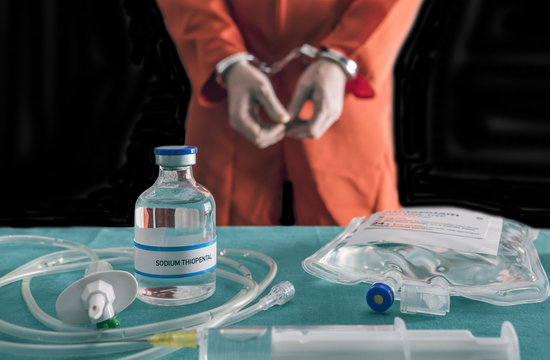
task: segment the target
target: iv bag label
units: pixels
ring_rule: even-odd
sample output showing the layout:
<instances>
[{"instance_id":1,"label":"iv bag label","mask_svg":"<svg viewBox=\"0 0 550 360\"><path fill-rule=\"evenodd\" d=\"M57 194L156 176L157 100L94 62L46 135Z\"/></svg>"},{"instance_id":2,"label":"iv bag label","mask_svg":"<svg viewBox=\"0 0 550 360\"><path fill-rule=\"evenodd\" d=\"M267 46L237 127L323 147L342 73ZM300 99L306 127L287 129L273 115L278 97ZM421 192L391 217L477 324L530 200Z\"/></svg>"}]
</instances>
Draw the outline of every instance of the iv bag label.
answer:
<instances>
[{"instance_id":1,"label":"iv bag label","mask_svg":"<svg viewBox=\"0 0 550 360\"><path fill-rule=\"evenodd\" d=\"M135 272L140 275L158 278L177 278L188 277L202 274L214 270L217 262L217 253L216 249L217 243L216 238L208 242L194 245L176 246L165 246L153 245L141 242L136 238L134 242L135 262Z\"/></svg>"},{"instance_id":2,"label":"iv bag label","mask_svg":"<svg viewBox=\"0 0 550 360\"><path fill-rule=\"evenodd\" d=\"M358 232L365 232L365 235L374 238L382 236L385 241L415 245L426 245L474 253L497 255L502 229L502 218L497 218L482 213L453 208L438 208L424 207L419 208L380 212L373 215L363 224L359 227Z\"/></svg>"},{"instance_id":3,"label":"iv bag label","mask_svg":"<svg viewBox=\"0 0 550 360\"><path fill-rule=\"evenodd\" d=\"M378 214L368 226L372 228L388 228L439 233L450 235L457 235L472 238L483 239L487 231L490 220L490 216L471 212L459 211L451 209L428 208L423 210L384 211Z\"/></svg>"}]
</instances>

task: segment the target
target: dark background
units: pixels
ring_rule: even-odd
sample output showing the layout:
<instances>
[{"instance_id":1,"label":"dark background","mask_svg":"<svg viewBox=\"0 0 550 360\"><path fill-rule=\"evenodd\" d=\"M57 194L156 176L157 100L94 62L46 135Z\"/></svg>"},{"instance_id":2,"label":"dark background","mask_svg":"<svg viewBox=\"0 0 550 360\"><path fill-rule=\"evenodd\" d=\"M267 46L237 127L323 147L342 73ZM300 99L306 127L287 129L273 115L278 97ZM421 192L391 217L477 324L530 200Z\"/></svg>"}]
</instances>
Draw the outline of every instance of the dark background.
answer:
<instances>
[{"instance_id":1,"label":"dark background","mask_svg":"<svg viewBox=\"0 0 550 360\"><path fill-rule=\"evenodd\" d=\"M154 146L184 143L184 120L190 92L187 80L172 43L165 31L162 18L154 0L9 0L0 2L0 174L0 226L44 226L77 225L133 226L133 210L136 199L155 179L157 171L152 152Z\"/></svg>"},{"instance_id":2,"label":"dark background","mask_svg":"<svg viewBox=\"0 0 550 360\"><path fill-rule=\"evenodd\" d=\"M396 153L399 170L400 201L404 205L431 205L450 204L484 211L515 219L537 227L550 227L550 49L549 32L543 2L506 0L438 0L427 2L395 66L395 95L394 102Z\"/></svg>"},{"instance_id":3,"label":"dark background","mask_svg":"<svg viewBox=\"0 0 550 360\"><path fill-rule=\"evenodd\" d=\"M154 146L184 143L184 121L190 90L188 81L153 0L5 0L0 6L0 226L54 226L77 225L132 226L134 201L154 180L156 173L152 152ZM457 205L501 215L540 227L550 227L550 107L550 46L542 2L521 2L514 0L426 0L395 67L395 132L400 198L403 205Z\"/></svg>"}]
</instances>

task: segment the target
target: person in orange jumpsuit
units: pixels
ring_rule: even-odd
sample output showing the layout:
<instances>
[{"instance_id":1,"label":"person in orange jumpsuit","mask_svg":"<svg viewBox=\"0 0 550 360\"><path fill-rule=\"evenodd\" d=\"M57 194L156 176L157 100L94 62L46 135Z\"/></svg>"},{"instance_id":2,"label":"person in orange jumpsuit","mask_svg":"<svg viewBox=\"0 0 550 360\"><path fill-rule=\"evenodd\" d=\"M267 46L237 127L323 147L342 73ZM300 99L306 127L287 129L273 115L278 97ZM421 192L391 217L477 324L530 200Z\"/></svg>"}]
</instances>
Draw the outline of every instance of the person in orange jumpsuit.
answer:
<instances>
[{"instance_id":1,"label":"person in orange jumpsuit","mask_svg":"<svg viewBox=\"0 0 550 360\"><path fill-rule=\"evenodd\" d=\"M392 138L392 70L395 58L416 16L422 0L158 0L167 27L191 82L192 92L186 123L186 143L199 147L198 162L194 169L197 180L210 190L217 202L217 225L276 225L280 217L282 184L287 180L293 184L296 221L297 225L347 225L353 217L369 215L375 211L399 208ZM308 63L294 59L279 73L268 77L245 60L239 61L223 74L223 84L216 80L216 65L235 54L249 53L268 64L273 64L304 44L335 51L355 61L360 72L351 82L337 62L316 58Z\"/></svg>"}]
</instances>

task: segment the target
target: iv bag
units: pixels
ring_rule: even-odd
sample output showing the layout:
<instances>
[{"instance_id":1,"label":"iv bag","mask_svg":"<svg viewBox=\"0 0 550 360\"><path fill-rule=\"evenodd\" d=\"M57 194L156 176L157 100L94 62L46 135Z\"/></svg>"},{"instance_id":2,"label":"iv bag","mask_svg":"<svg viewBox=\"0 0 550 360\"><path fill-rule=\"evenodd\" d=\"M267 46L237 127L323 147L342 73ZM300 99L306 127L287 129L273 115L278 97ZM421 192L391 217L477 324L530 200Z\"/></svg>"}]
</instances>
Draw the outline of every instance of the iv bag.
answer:
<instances>
[{"instance_id":1,"label":"iv bag","mask_svg":"<svg viewBox=\"0 0 550 360\"><path fill-rule=\"evenodd\" d=\"M538 234L537 230L517 222L476 212L453 208L413 208L395 211L386 211L374 214L370 217L354 218L342 233L302 262L304 270L314 276L339 284L383 283L382 289L388 289L390 301L401 300L401 311L412 313L419 312L443 315L449 310L449 295L456 295L496 305L511 305L544 301L549 296L550 290L548 280L533 243Z\"/></svg>"}]
</instances>

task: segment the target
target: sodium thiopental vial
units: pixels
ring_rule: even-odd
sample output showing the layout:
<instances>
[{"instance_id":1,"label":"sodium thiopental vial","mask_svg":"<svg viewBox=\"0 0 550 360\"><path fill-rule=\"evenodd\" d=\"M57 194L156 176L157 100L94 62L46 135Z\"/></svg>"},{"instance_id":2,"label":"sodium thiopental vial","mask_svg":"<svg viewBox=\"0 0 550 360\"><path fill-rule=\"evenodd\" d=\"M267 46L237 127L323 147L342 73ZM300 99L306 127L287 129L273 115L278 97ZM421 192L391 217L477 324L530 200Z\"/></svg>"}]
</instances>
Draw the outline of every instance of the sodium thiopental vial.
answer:
<instances>
[{"instance_id":1,"label":"sodium thiopental vial","mask_svg":"<svg viewBox=\"0 0 550 360\"><path fill-rule=\"evenodd\" d=\"M209 191L194 180L192 168L196 161L197 148L193 146L162 146L154 149L156 162L159 167L159 174L155 183L138 198L135 208L135 273L139 286L138 298L145 302L158 305L179 305L197 302L206 299L215 292L216 242L215 219L215 202Z\"/></svg>"}]
</instances>

